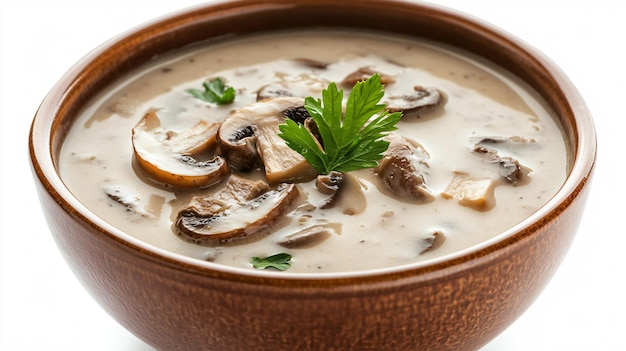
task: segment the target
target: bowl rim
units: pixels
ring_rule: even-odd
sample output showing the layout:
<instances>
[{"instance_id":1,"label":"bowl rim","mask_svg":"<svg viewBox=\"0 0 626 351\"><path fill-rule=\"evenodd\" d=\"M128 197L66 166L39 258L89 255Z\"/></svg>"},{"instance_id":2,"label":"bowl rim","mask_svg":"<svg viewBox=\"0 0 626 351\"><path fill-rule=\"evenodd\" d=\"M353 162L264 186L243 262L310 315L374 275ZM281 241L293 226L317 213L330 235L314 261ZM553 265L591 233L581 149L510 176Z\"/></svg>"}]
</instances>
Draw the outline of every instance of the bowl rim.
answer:
<instances>
[{"instance_id":1,"label":"bowl rim","mask_svg":"<svg viewBox=\"0 0 626 351\"><path fill-rule=\"evenodd\" d=\"M109 40L90 52L69 69L53 87L43 100L33 119L29 136L29 154L34 175L43 185L45 189L63 209L127 249L138 253L150 260L202 275L207 275L222 279L283 285L286 280L300 284L353 284L363 280L380 282L418 276L424 280L431 279L471 268L515 250L515 244L530 238L544 223L553 219L571 203L588 181L595 166L597 147L595 128L589 110L573 84L557 65L539 51L522 40L482 20L462 12L435 4L397 0L386 1L388 5L433 12L446 21L459 21L470 25L488 36L506 41L535 61L556 83L568 108L576 123L572 126L574 153L571 162L571 169L564 183L552 198L534 213L516 225L486 241L452 253L424 261L391 267L358 271L319 273L297 273L254 270L227 266L195 259L148 244L106 223L80 203L65 186L58 173L54 160L54 141L50 134L54 127L58 125L57 115L61 112L61 104L76 95L76 83L86 78L86 68L91 65L107 65L103 59L112 47L131 44L137 36L148 35L172 29L193 17L205 16L209 13L229 13L248 10L260 11L286 5L276 0L246 0L232 1L223 0L175 11L135 27ZM288 6L325 6L338 3L330 0L307 0ZM377 1L350 0L343 3L347 6L368 6Z\"/></svg>"}]
</instances>

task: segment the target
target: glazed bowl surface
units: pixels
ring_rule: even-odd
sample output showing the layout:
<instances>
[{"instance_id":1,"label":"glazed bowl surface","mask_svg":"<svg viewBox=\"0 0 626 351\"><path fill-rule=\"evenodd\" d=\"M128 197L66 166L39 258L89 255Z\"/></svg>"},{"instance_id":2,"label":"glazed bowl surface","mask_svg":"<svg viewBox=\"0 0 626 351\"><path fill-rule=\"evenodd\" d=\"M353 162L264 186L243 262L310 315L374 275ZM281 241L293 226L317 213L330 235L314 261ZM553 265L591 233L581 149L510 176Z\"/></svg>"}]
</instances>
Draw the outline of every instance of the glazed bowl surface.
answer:
<instances>
[{"instance_id":1,"label":"glazed bowl surface","mask_svg":"<svg viewBox=\"0 0 626 351\"><path fill-rule=\"evenodd\" d=\"M428 350L477 350L498 335L528 308L553 276L575 235L589 189L596 158L596 140L592 119L581 97L564 74L546 57L518 39L475 18L432 5L400 1L306 0L293 3L265 0L218 2L178 12L138 27L100 46L75 65L46 96L33 121L29 142L33 171L44 213L61 252L80 281L109 314L132 333L159 350ZM314 28L318 27L367 30L426 39L456 47L485 59L509 71L531 86L552 107L562 126L568 149L569 171L565 184L545 206L515 227L485 243L433 261L406 266L354 273L308 274L241 270L192 259L148 245L102 221L71 194L58 174L58 159L61 145L74 120L87 103L110 84L151 59L202 41L268 31Z\"/></svg>"}]
</instances>

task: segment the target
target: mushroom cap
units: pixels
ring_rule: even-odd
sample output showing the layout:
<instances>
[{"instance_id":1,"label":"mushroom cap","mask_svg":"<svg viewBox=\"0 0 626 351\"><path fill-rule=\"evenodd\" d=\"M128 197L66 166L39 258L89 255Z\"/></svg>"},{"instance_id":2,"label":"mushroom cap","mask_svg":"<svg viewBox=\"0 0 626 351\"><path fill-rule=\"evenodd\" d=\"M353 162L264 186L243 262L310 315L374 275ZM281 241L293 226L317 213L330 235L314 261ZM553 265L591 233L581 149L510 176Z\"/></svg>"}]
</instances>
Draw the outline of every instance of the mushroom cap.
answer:
<instances>
[{"instance_id":1,"label":"mushroom cap","mask_svg":"<svg viewBox=\"0 0 626 351\"><path fill-rule=\"evenodd\" d=\"M404 118L420 117L422 115L443 104L445 97L437 88L429 87L415 86L411 92L401 95L394 95L386 96L385 101L390 112L402 112Z\"/></svg>"},{"instance_id":2,"label":"mushroom cap","mask_svg":"<svg viewBox=\"0 0 626 351\"><path fill-rule=\"evenodd\" d=\"M327 209L337 207L341 209L344 214L351 215L362 213L365 209L367 205L367 200L363 192L364 187L357 177L349 173L343 173L335 171L331 171L328 175L319 175L316 180L315 187L321 194L328 195L318 207L322 209Z\"/></svg>"},{"instance_id":3,"label":"mushroom cap","mask_svg":"<svg viewBox=\"0 0 626 351\"><path fill-rule=\"evenodd\" d=\"M293 97L294 93L283 83L274 83L272 84L268 84L260 88L257 92L257 96L256 100L259 101L268 99L272 98L283 97Z\"/></svg>"},{"instance_id":4,"label":"mushroom cap","mask_svg":"<svg viewBox=\"0 0 626 351\"><path fill-rule=\"evenodd\" d=\"M396 195L402 198L418 203L428 203L434 201L434 196L426 184L425 176L427 172L429 155L425 149L418 143L400 136L393 134L389 134L386 138L390 143L388 148L375 171L387 188Z\"/></svg>"},{"instance_id":5,"label":"mushroom cap","mask_svg":"<svg viewBox=\"0 0 626 351\"><path fill-rule=\"evenodd\" d=\"M472 151L477 154L481 155L487 163L495 165L495 170L506 183L516 186L527 184L531 180L529 175L532 171L532 169L522 164L516 159L510 156L502 156L499 151L508 151L509 154L515 154L515 149L523 146L527 147L535 143L535 139L526 138L519 136L514 136L510 137L478 137Z\"/></svg>"},{"instance_id":6,"label":"mushroom cap","mask_svg":"<svg viewBox=\"0 0 626 351\"><path fill-rule=\"evenodd\" d=\"M340 86L347 89L352 89L357 82L363 81L369 79L373 75L377 73L380 75L380 80L381 84L386 85L390 84L395 83L395 78L390 75L385 74L376 70L371 67L360 67L355 71L346 76L341 82Z\"/></svg>"},{"instance_id":7,"label":"mushroom cap","mask_svg":"<svg viewBox=\"0 0 626 351\"><path fill-rule=\"evenodd\" d=\"M225 160L219 156L209 161L198 161L191 155L207 149L214 143L215 137L219 124L202 121L190 130L179 134L174 134L161 129L159 117L153 112L148 112L132 130L132 141L135 159L139 167L154 181L177 187L187 188L194 187L207 187L221 181L224 176L230 172Z\"/></svg>"},{"instance_id":8,"label":"mushroom cap","mask_svg":"<svg viewBox=\"0 0 626 351\"><path fill-rule=\"evenodd\" d=\"M192 198L189 204L178 214L175 226L182 238L200 245L213 245L232 240L250 237L264 232L276 224L289 211L299 196L299 191L295 184L282 183L274 189L270 189L269 185L261 180L250 180L232 175L224 188L219 191Z\"/></svg>"}]
</instances>

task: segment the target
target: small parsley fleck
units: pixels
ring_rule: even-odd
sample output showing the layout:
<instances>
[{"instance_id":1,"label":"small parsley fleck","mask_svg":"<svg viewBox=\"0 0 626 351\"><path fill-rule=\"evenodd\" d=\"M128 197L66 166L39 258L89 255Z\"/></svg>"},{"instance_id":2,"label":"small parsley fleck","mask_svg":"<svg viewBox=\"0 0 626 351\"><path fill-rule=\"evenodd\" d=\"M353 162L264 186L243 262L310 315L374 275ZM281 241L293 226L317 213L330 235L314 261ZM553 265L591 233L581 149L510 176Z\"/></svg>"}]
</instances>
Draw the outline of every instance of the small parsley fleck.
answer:
<instances>
[{"instance_id":1,"label":"small parsley fleck","mask_svg":"<svg viewBox=\"0 0 626 351\"><path fill-rule=\"evenodd\" d=\"M273 268L278 270L283 271L287 270L291 265L290 261L292 257L290 254L284 253L280 253L263 258L257 257L253 257L251 262L252 262L254 268L258 269L262 269Z\"/></svg>"},{"instance_id":2,"label":"small parsley fleck","mask_svg":"<svg viewBox=\"0 0 626 351\"><path fill-rule=\"evenodd\" d=\"M225 85L219 77L214 79L203 83L204 91L196 89L187 89L186 92L199 99L207 102L214 103L220 105L232 103L234 101L236 92L234 88Z\"/></svg>"}]
</instances>

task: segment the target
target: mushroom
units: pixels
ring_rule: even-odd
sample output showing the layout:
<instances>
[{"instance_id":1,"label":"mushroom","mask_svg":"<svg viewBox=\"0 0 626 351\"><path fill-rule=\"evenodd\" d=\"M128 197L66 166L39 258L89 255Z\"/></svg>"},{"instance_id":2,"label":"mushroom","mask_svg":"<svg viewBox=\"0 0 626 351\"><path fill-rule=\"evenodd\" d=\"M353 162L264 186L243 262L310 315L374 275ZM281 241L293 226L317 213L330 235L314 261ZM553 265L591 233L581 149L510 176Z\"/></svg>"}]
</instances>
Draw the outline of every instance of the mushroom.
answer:
<instances>
[{"instance_id":1,"label":"mushroom","mask_svg":"<svg viewBox=\"0 0 626 351\"><path fill-rule=\"evenodd\" d=\"M108 185L103 186L103 190L107 197L124 207L127 212L148 218L158 218L166 199L161 196L153 194L149 196L148 201L144 204L138 195L131 192L127 189L119 185L108 184Z\"/></svg>"},{"instance_id":2,"label":"mushroom","mask_svg":"<svg viewBox=\"0 0 626 351\"><path fill-rule=\"evenodd\" d=\"M444 233L440 230L436 230L429 235L421 239L421 250L419 254L424 254L432 251L442 246L445 241L446 237Z\"/></svg>"},{"instance_id":3,"label":"mushroom","mask_svg":"<svg viewBox=\"0 0 626 351\"><path fill-rule=\"evenodd\" d=\"M256 93L257 94L256 101L261 101L267 99L281 97L299 97L304 98L308 96L312 96L319 95L324 88L329 84L329 81L320 77L298 77L290 79L285 77L279 81L267 84L259 88Z\"/></svg>"},{"instance_id":4,"label":"mushroom","mask_svg":"<svg viewBox=\"0 0 626 351\"><path fill-rule=\"evenodd\" d=\"M498 152L494 149L480 145L476 145L473 150L475 152L484 156L487 162L498 165L498 171L500 175L507 183L515 185L520 185L528 182L529 180L528 174L531 172L531 169L520 164L519 161L511 157L505 156L500 156Z\"/></svg>"},{"instance_id":5,"label":"mushroom","mask_svg":"<svg viewBox=\"0 0 626 351\"><path fill-rule=\"evenodd\" d=\"M528 145L533 144L537 141L533 138L528 138L520 136L512 136L508 137L504 136L483 136L479 137L474 137L470 139L477 145L506 145L510 146L515 145Z\"/></svg>"},{"instance_id":6,"label":"mushroom","mask_svg":"<svg viewBox=\"0 0 626 351\"><path fill-rule=\"evenodd\" d=\"M343 173L335 171L331 171L328 175L319 175L316 180L316 187L319 192L323 194L330 195L334 197L338 191L340 187L340 183L342 183L344 177Z\"/></svg>"},{"instance_id":7,"label":"mushroom","mask_svg":"<svg viewBox=\"0 0 626 351\"><path fill-rule=\"evenodd\" d=\"M466 173L455 172L454 177L441 195L445 199L456 199L460 205L471 208L478 211L486 211L492 208L495 204L495 199L494 194L495 184L494 180L487 178L474 177Z\"/></svg>"},{"instance_id":8,"label":"mushroom","mask_svg":"<svg viewBox=\"0 0 626 351\"><path fill-rule=\"evenodd\" d=\"M250 180L232 174L226 185L219 191L192 197L188 204L178 213L175 226L179 234L185 239L200 245L212 245L238 239L254 236L266 231L278 222L290 210L292 205L299 196L299 191L294 184L282 183L273 190L264 180Z\"/></svg>"},{"instance_id":9,"label":"mushroom","mask_svg":"<svg viewBox=\"0 0 626 351\"><path fill-rule=\"evenodd\" d=\"M285 182L306 181L314 178L318 173L300 154L288 147L284 140L279 135L279 125L296 110L300 112L304 104L304 99L293 97L278 97L257 102L235 111L223 122L218 132L217 139L219 154L225 158L231 166L242 171L248 171L263 165L267 182L274 184Z\"/></svg>"},{"instance_id":10,"label":"mushroom","mask_svg":"<svg viewBox=\"0 0 626 351\"><path fill-rule=\"evenodd\" d=\"M293 61L295 61L309 67L317 69L325 69L327 68L329 64L328 63L309 58L297 58Z\"/></svg>"},{"instance_id":11,"label":"mushroom","mask_svg":"<svg viewBox=\"0 0 626 351\"><path fill-rule=\"evenodd\" d=\"M307 248L312 247L320 243L328 238L331 234L331 230L325 226L320 225L316 225L298 231L287 235L276 242L282 246L288 248Z\"/></svg>"},{"instance_id":12,"label":"mushroom","mask_svg":"<svg viewBox=\"0 0 626 351\"><path fill-rule=\"evenodd\" d=\"M500 177L507 183L514 185L521 185L530 181L529 174L532 170L528 167L521 164L518 160L508 156L501 156L498 150L490 146L496 146L510 150L520 145L529 145L535 143L535 139L530 139L518 136L511 137L486 137L478 138L472 151L484 157L487 162L494 164L498 166L497 170Z\"/></svg>"},{"instance_id":13,"label":"mushroom","mask_svg":"<svg viewBox=\"0 0 626 351\"><path fill-rule=\"evenodd\" d=\"M378 72L370 67L361 67L344 78L340 84L340 86L348 89L352 89L357 82L363 81L368 79L377 72L380 76L380 83L384 85L391 84L395 82L395 80L392 76Z\"/></svg>"},{"instance_id":14,"label":"mushroom","mask_svg":"<svg viewBox=\"0 0 626 351\"><path fill-rule=\"evenodd\" d=\"M390 143L388 149L383 153L383 157L374 171L382 180L385 186L395 194L401 198L418 203L428 203L434 200L434 196L426 184L425 175L427 174L429 154L420 144L400 136L393 134L389 134L386 138Z\"/></svg>"},{"instance_id":15,"label":"mushroom","mask_svg":"<svg viewBox=\"0 0 626 351\"><path fill-rule=\"evenodd\" d=\"M419 117L425 113L433 109L443 101L441 92L437 89L432 87L427 87L415 86L413 92L398 96L392 95L386 97L385 101L387 108L390 112L402 112L404 118Z\"/></svg>"},{"instance_id":16,"label":"mushroom","mask_svg":"<svg viewBox=\"0 0 626 351\"><path fill-rule=\"evenodd\" d=\"M293 97L294 93L284 84L278 83L272 83L262 86L257 92L257 96L256 100L259 101L272 98L283 97Z\"/></svg>"},{"instance_id":17,"label":"mushroom","mask_svg":"<svg viewBox=\"0 0 626 351\"><path fill-rule=\"evenodd\" d=\"M329 196L325 198L319 208L323 209L327 209L335 207L341 207L343 214L352 215L360 213L364 211L367 204L367 201L363 192L363 187L357 178L348 173L343 173L335 171L331 171L328 175L319 175L316 180L315 184L318 191L323 194Z\"/></svg>"},{"instance_id":18,"label":"mushroom","mask_svg":"<svg viewBox=\"0 0 626 351\"><path fill-rule=\"evenodd\" d=\"M189 130L179 133L164 130L161 126L160 121L155 112L151 111L146 114L132 130L132 141L135 159L139 167L154 181L177 187L187 188L194 187L207 187L221 181L223 177L229 173L229 169L224 159L218 156L209 161L201 161L193 157L215 146L215 137L219 126L218 122L201 121Z\"/></svg>"}]
</instances>

